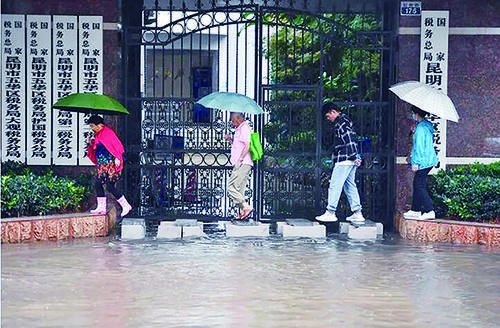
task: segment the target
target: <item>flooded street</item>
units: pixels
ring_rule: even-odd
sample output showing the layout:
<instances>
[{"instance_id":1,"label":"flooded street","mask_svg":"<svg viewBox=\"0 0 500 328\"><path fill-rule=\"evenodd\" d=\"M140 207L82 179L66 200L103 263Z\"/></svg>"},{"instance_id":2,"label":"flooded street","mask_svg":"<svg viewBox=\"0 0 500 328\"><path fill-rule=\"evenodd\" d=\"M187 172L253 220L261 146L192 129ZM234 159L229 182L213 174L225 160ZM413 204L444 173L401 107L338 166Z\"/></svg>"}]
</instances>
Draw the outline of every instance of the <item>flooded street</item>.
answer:
<instances>
[{"instance_id":1,"label":"flooded street","mask_svg":"<svg viewBox=\"0 0 500 328\"><path fill-rule=\"evenodd\" d=\"M126 242L110 238L2 246L2 327L497 327L500 320L500 250L488 249L478 246L429 245L405 242L390 234L384 241L359 242L330 238L325 241L299 240L283 240L277 237L262 239L229 239L215 234L207 238L189 241L163 242L153 240Z\"/></svg>"}]
</instances>

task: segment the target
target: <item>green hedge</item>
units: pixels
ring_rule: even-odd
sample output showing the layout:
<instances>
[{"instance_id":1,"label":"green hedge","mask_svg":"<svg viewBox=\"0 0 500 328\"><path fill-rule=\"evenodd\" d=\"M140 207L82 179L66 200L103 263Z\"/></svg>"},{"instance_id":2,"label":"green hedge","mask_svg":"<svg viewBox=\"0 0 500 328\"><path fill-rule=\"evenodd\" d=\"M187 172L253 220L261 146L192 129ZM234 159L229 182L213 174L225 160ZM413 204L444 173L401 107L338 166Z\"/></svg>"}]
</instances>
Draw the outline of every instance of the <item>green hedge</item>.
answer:
<instances>
[{"instance_id":1,"label":"green hedge","mask_svg":"<svg viewBox=\"0 0 500 328\"><path fill-rule=\"evenodd\" d=\"M476 163L471 165L458 167L440 171L431 178L430 192L436 214L439 217L447 216L469 221L484 221L500 219L500 162L496 162L491 164L485 165Z\"/></svg>"},{"instance_id":2,"label":"green hedge","mask_svg":"<svg viewBox=\"0 0 500 328\"><path fill-rule=\"evenodd\" d=\"M2 163L1 198L1 211L2 217L10 217L40 215L62 213L66 213L72 211L78 211L91 192L90 175L80 176L75 178L71 177L63 177L55 175L50 169L39 173L35 173L30 169L20 164L10 162Z\"/></svg>"}]
</instances>

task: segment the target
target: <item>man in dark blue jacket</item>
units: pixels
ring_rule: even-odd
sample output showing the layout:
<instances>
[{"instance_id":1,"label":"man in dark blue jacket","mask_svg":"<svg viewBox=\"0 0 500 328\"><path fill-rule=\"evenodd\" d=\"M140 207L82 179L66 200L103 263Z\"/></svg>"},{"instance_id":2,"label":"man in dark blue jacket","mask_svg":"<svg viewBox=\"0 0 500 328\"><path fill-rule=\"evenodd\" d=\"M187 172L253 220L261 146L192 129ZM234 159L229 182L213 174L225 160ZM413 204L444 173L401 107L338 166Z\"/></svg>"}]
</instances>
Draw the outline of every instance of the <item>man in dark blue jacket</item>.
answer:
<instances>
[{"instance_id":1,"label":"man in dark blue jacket","mask_svg":"<svg viewBox=\"0 0 500 328\"><path fill-rule=\"evenodd\" d=\"M335 123L334 128L334 136L336 140L336 144L332 158L334 166L328 191L328 204L325 213L315 218L319 221L326 222L333 222L338 220L335 214L342 190L344 190L348 199L353 214L345 219L348 221L358 222L364 222L364 218L361 212L362 208L359 195L355 181L355 176L356 170L361 164L361 157L358 150L358 145L356 139L356 134L352 129L353 124L350 118L344 114L332 103L326 103L322 108L322 113L327 120Z\"/></svg>"}]
</instances>

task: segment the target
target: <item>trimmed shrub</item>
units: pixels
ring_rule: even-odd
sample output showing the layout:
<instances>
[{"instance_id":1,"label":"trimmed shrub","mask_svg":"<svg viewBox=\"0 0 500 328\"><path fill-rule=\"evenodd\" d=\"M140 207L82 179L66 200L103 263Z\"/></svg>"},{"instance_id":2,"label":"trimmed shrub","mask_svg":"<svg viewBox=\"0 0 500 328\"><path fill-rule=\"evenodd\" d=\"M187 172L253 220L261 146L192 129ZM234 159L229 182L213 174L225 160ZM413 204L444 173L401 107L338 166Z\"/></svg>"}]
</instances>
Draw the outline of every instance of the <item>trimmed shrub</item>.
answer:
<instances>
[{"instance_id":1,"label":"trimmed shrub","mask_svg":"<svg viewBox=\"0 0 500 328\"><path fill-rule=\"evenodd\" d=\"M485 165L477 163L470 165L452 168L448 170L441 170L431 178L430 193L436 213L438 217L448 216L469 221L483 221L492 220L500 218L500 161L491 164Z\"/></svg>"},{"instance_id":2,"label":"trimmed shrub","mask_svg":"<svg viewBox=\"0 0 500 328\"><path fill-rule=\"evenodd\" d=\"M60 213L65 213L79 210L84 201L91 192L91 187L89 183L83 184L76 181L90 181L90 176L73 178L57 176L50 170L37 174L33 173L30 169L22 166L10 163L4 163L2 169L1 194L1 211L2 217L8 217L42 215Z\"/></svg>"}]
</instances>

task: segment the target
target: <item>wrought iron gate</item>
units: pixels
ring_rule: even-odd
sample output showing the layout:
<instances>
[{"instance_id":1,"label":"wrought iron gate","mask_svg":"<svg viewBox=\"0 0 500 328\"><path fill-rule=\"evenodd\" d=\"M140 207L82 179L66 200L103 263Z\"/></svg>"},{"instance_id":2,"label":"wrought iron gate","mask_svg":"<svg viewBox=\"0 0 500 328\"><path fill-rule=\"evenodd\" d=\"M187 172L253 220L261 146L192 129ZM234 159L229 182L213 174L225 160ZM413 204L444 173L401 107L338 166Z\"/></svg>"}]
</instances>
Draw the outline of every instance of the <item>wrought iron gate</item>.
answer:
<instances>
[{"instance_id":1,"label":"wrought iron gate","mask_svg":"<svg viewBox=\"0 0 500 328\"><path fill-rule=\"evenodd\" d=\"M391 76L392 33L384 30L381 15L365 13L347 14L332 12L315 13L273 6L240 3L236 6L217 6L213 0L211 8L200 8L196 10L154 7L143 11L143 23L141 27L124 26L124 61L130 65L130 61L141 62L140 93L132 94L126 86L125 104L138 114L127 119L128 139L127 189L132 195L138 215L168 217L193 215L202 218L229 218L236 212L225 192L231 169L229 160L230 144L224 141L224 135L233 131L225 111L206 109L195 104L198 99L212 91L230 91L244 94L256 100L266 110L264 115L248 117L256 131L261 132L265 151L264 160L256 163L247 195L256 208L258 219L278 219L290 217L313 217L323 209L331 171L332 127L321 117L319 108L324 100L332 101L346 110L356 124L365 160L357 179L366 217L392 224L393 196L393 113L386 90ZM341 201L341 212L346 210L345 200ZM129 49L137 49L134 57ZM126 74L138 74L124 70Z\"/></svg>"}]
</instances>

